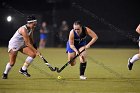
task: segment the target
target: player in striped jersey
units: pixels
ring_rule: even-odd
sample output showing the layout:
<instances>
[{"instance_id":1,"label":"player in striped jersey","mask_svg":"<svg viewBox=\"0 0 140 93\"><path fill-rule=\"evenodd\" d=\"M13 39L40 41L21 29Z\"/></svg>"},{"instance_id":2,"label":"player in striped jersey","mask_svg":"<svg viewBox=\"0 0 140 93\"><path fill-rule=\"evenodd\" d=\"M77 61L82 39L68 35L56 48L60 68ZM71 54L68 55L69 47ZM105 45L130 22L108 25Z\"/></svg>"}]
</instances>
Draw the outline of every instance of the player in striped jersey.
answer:
<instances>
[{"instance_id":1,"label":"player in striped jersey","mask_svg":"<svg viewBox=\"0 0 140 93\"><path fill-rule=\"evenodd\" d=\"M6 66L5 71L3 73L2 77L3 79L7 79L8 78L8 74L10 70L14 65L16 61L16 59L18 52L19 51L24 54L28 55L28 56L25 61L24 64L19 71L22 74L28 77L30 77L30 75L27 71L27 69L28 67L36 56L36 55L40 55L40 51L39 53L38 51L33 45L34 41L33 40L33 33L35 26L36 28L37 22L37 21L35 17L33 16L28 16L27 19L27 23L28 24L24 25L18 29L10 40L9 43L8 47L9 57L9 61Z\"/></svg>"}]
</instances>

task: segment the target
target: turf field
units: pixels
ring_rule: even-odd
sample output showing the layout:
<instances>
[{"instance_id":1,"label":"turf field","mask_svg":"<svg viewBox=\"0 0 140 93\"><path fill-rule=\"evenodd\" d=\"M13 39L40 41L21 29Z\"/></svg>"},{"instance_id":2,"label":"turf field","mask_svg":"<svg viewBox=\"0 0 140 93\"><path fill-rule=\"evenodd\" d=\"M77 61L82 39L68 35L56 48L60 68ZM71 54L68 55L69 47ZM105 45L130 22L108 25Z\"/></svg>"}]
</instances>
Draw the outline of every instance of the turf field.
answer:
<instances>
[{"instance_id":1,"label":"turf field","mask_svg":"<svg viewBox=\"0 0 140 93\"><path fill-rule=\"evenodd\" d=\"M134 54L138 52L138 49L105 49L97 48L95 49L89 49L88 52L88 63L86 71L86 75L88 79L83 81L79 79L79 63L78 59L77 62L76 66L72 67L68 66L59 74L55 72L51 72L48 68L39 57L36 58L32 64L28 69L31 75L30 79L20 74L18 71L23 64L24 60L25 60L26 56L25 56L19 52L15 66L14 66L9 74L9 79L5 80L0 79L0 93L140 93L140 61L135 63L132 71L127 70L127 59ZM52 65L52 66L56 66L60 67L64 65L67 60L67 56L65 53L65 49L57 48L46 48L48 49L44 49L40 50L42 54ZM1 46L0 51L0 74L2 74L6 64L8 61L8 57L7 48L2 48ZM60 80L56 80L58 75L64 77Z\"/></svg>"}]
</instances>

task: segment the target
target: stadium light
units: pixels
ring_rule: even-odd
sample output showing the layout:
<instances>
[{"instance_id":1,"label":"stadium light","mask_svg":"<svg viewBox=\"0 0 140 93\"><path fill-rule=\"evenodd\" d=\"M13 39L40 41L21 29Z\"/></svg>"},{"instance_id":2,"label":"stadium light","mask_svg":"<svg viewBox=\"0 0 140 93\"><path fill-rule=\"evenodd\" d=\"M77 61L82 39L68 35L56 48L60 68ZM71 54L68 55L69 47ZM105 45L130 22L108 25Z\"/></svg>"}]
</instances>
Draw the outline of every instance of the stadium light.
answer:
<instances>
[{"instance_id":1,"label":"stadium light","mask_svg":"<svg viewBox=\"0 0 140 93\"><path fill-rule=\"evenodd\" d=\"M7 21L10 22L12 21L12 17L11 16L7 16Z\"/></svg>"}]
</instances>

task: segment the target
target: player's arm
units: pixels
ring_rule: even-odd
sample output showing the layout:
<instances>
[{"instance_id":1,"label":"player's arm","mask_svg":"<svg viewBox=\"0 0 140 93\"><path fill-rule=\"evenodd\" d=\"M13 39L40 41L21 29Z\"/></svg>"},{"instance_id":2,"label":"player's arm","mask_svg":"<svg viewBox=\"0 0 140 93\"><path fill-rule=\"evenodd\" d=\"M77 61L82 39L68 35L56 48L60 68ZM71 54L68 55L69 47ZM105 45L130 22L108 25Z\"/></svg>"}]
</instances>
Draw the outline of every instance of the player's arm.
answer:
<instances>
[{"instance_id":1,"label":"player's arm","mask_svg":"<svg viewBox=\"0 0 140 93\"><path fill-rule=\"evenodd\" d=\"M35 42L34 43L33 33L34 32L32 32L29 37L30 39L30 41L34 48L37 49L37 46Z\"/></svg>"},{"instance_id":2,"label":"player's arm","mask_svg":"<svg viewBox=\"0 0 140 93\"><path fill-rule=\"evenodd\" d=\"M30 42L30 37L29 37L27 32L25 28L21 27L23 28L20 28L20 35L21 33L25 42L26 46L30 47L35 53L39 53L38 52L33 46L31 40Z\"/></svg>"},{"instance_id":3,"label":"player's arm","mask_svg":"<svg viewBox=\"0 0 140 93\"><path fill-rule=\"evenodd\" d=\"M86 48L90 48L91 45L95 43L95 42L98 38L98 37L95 32L90 29L91 28L86 27L87 31L87 34L92 38L90 42L84 47Z\"/></svg>"},{"instance_id":4,"label":"player's arm","mask_svg":"<svg viewBox=\"0 0 140 93\"><path fill-rule=\"evenodd\" d=\"M71 50L72 48L76 53L76 55L79 54L79 53L75 46L74 45L74 35L73 31L70 31L69 38L69 42Z\"/></svg>"},{"instance_id":5,"label":"player's arm","mask_svg":"<svg viewBox=\"0 0 140 93\"><path fill-rule=\"evenodd\" d=\"M140 23L136 29L136 31L139 35L140 34Z\"/></svg>"}]
</instances>

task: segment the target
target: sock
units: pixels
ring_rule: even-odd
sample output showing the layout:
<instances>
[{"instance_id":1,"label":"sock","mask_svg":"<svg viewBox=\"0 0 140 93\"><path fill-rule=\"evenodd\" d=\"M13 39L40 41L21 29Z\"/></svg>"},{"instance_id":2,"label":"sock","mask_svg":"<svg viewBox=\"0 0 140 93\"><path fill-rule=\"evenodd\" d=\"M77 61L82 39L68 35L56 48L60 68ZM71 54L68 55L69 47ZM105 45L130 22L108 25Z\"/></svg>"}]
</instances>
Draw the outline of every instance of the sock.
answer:
<instances>
[{"instance_id":1,"label":"sock","mask_svg":"<svg viewBox=\"0 0 140 93\"><path fill-rule=\"evenodd\" d=\"M26 70L33 60L33 58L29 56L26 58L26 60L23 66L22 65L22 70Z\"/></svg>"},{"instance_id":2,"label":"sock","mask_svg":"<svg viewBox=\"0 0 140 93\"><path fill-rule=\"evenodd\" d=\"M87 62L83 63L80 63L80 76L83 75L84 75L87 63Z\"/></svg>"},{"instance_id":3,"label":"sock","mask_svg":"<svg viewBox=\"0 0 140 93\"><path fill-rule=\"evenodd\" d=\"M29 65L26 61L22 67L22 70L26 70Z\"/></svg>"},{"instance_id":4,"label":"sock","mask_svg":"<svg viewBox=\"0 0 140 93\"><path fill-rule=\"evenodd\" d=\"M7 63L4 73L4 74L8 74L8 73L12 67L10 64L11 63Z\"/></svg>"},{"instance_id":5,"label":"sock","mask_svg":"<svg viewBox=\"0 0 140 93\"><path fill-rule=\"evenodd\" d=\"M140 59L139 56L139 54L135 54L130 61L132 63L133 63Z\"/></svg>"}]
</instances>

